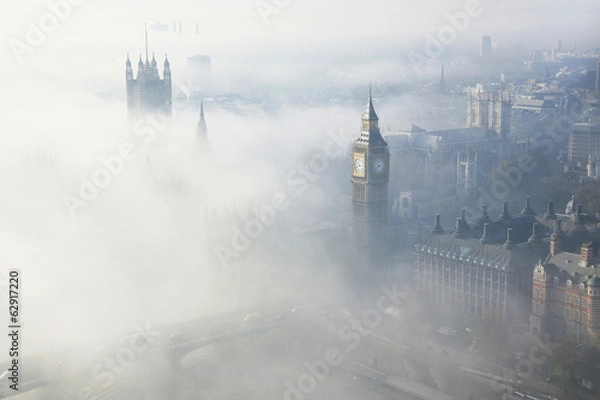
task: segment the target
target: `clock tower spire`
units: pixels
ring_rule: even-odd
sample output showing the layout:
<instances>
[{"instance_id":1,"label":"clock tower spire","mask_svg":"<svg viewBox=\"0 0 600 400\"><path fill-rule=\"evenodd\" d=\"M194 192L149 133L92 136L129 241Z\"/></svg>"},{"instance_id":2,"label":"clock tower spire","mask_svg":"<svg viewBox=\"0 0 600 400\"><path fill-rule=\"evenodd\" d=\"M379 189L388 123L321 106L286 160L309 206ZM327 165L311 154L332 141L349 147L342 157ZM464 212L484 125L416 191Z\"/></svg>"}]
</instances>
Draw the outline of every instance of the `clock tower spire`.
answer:
<instances>
[{"instance_id":1,"label":"clock tower spire","mask_svg":"<svg viewBox=\"0 0 600 400\"><path fill-rule=\"evenodd\" d=\"M389 164L390 156L388 146L383 138L379 129L379 119L374 108L371 88L370 87L368 102L362 120L360 136L354 143L352 151L351 179L352 185L353 220L353 234L356 240L359 252L372 264L379 264L384 262L387 253L388 235L388 198Z\"/></svg>"}]
</instances>

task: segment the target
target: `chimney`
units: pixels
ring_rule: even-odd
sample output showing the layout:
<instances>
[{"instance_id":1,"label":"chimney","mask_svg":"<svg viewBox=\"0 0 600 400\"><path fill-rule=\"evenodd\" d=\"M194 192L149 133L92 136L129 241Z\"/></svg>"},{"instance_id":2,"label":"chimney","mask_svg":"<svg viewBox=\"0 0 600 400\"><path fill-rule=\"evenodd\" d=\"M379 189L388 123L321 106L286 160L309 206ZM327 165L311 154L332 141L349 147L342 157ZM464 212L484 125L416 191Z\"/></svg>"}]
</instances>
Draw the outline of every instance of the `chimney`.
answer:
<instances>
[{"instance_id":1,"label":"chimney","mask_svg":"<svg viewBox=\"0 0 600 400\"><path fill-rule=\"evenodd\" d=\"M562 235L562 221L558 220L556 220L555 230L551 236L550 239L550 254L553 256L559 253L560 251L560 239Z\"/></svg>"},{"instance_id":2,"label":"chimney","mask_svg":"<svg viewBox=\"0 0 600 400\"><path fill-rule=\"evenodd\" d=\"M506 220L511 219L511 216L508 210L508 203L506 200L503 204L503 212L499 215L498 219L502 220Z\"/></svg>"},{"instance_id":3,"label":"chimney","mask_svg":"<svg viewBox=\"0 0 600 400\"><path fill-rule=\"evenodd\" d=\"M440 220L441 218L439 214L436 214L434 217L434 224L431 232L435 234L443 234L444 231L443 230L440 224Z\"/></svg>"},{"instance_id":4,"label":"chimney","mask_svg":"<svg viewBox=\"0 0 600 400\"><path fill-rule=\"evenodd\" d=\"M591 242L587 242L589 243L584 243L581 248L581 263L587 267L591 262L593 257L593 243Z\"/></svg>"},{"instance_id":5,"label":"chimney","mask_svg":"<svg viewBox=\"0 0 600 400\"><path fill-rule=\"evenodd\" d=\"M526 198L525 206L521 212L522 215L535 215L535 213L532 208L531 205L531 198L532 197L528 196Z\"/></svg>"},{"instance_id":6,"label":"chimney","mask_svg":"<svg viewBox=\"0 0 600 400\"><path fill-rule=\"evenodd\" d=\"M512 231L514 229L510 228L507 228L506 233L507 233L507 237L506 241L503 246L504 246L505 249L509 249L512 248L513 244L512 239L511 241Z\"/></svg>"},{"instance_id":7,"label":"chimney","mask_svg":"<svg viewBox=\"0 0 600 400\"><path fill-rule=\"evenodd\" d=\"M554 220L556 219L556 215L554 211L554 202L553 200L549 200L548 202L548 206L547 211L544 217L548 220Z\"/></svg>"},{"instance_id":8,"label":"chimney","mask_svg":"<svg viewBox=\"0 0 600 400\"><path fill-rule=\"evenodd\" d=\"M534 223L532 227L532 234L528 241L529 244L537 244L541 242L541 238L539 234L539 223Z\"/></svg>"},{"instance_id":9,"label":"chimney","mask_svg":"<svg viewBox=\"0 0 600 400\"><path fill-rule=\"evenodd\" d=\"M483 228L483 234L480 240L480 241L481 244L485 244L489 242L487 235L488 232L487 232L490 225L489 223L484 223Z\"/></svg>"},{"instance_id":10,"label":"chimney","mask_svg":"<svg viewBox=\"0 0 600 400\"><path fill-rule=\"evenodd\" d=\"M480 225L484 225L486 223L491 223L491 219L489 218L488 211L488 205L486 204L485 203L482 207L482 213L481 217L479 221Z\"/></svg>"}]
</instances>

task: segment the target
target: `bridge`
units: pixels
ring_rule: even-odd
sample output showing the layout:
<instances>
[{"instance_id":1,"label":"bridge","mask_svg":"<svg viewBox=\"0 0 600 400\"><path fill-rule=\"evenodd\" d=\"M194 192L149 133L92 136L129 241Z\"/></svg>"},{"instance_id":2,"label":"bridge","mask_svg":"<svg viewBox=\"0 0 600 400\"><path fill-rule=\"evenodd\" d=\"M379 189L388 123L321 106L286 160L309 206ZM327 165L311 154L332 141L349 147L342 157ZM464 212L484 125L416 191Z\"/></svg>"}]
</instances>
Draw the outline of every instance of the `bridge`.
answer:
<instances>
[{"instance_id":1,"label":"bridge","mask_svg":"<svg viewBox=\"0 0 600 400\"><path fill-rule=\"evenodd\" d=\"M212 344L230 340L243 339L249 339L254 338L280 325L278 322L270 322L262 324L249 324L242 323L239 327L225 330L224 332L206 337L194 338L186 339L178 335L172 337L167 347L167 355L172 366L176 368L179 368L183 359L189 354L199 349Z\"/></svg>"}]
</instances>

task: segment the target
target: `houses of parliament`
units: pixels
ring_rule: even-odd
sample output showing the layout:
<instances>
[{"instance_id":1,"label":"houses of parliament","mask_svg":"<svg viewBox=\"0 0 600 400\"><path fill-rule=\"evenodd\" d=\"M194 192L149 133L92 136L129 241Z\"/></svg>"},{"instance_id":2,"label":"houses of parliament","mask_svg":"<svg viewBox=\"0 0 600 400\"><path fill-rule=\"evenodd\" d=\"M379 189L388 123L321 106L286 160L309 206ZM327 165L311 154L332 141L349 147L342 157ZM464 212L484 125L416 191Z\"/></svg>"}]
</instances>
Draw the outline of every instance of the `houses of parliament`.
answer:
<instances>
[{"instance_id":1,"label":"houses of parliament","mask_svg":"<svg viewBox=\"0 0 600 400\"><path fill-rule=\"evenodd\" d=\"M520 212L511 212L511 205L505 202L499 215L493 219L485 205L476 220L468 221L464 212L459 213L460 199L478 187L479 175L486 166L481 164L482 158L488 163L497 163L515 153L505 135L507 119L500 115L507 107L496 107L494 120L503 126L501 131L478 126L429 132L414 126L410 130L386 136L382 134L373 96L369 89L367 104L361 119L357 137L351 145L349 173L351 223L346 227L351 245L353 261L369 271L394 267L394 254L408 245L416 249L415 287L440 306L479 316L494 312L515 323L528 323L532 333L566 337L577 342L589 343L600 330L600 220L595 216L585 214L574 198L565 213L556 212L551 200L545 213L537 213L528 197ZM140 58L136 79L128 56L126 62L126 84L128 117L131 122L147 113L158 113L170 117L172 113L172 77L168 58L164 60L161 79L155 57ZM414 207L417 196L409 199L411 189L397 184L416 175L422 177L412 193L420 191L424 204L444 210L444 215L431 215L433 224L414 241L408 240L404 224L415 215L405 209ZM206 143L207 130L202 102L196 132L197 142ZM454 229L442 228L441 220L456 215ZM418 213L421 218L427 207L421 207ZM443 188L441 200L435 198Z\"/></svg>"}]
</instances>

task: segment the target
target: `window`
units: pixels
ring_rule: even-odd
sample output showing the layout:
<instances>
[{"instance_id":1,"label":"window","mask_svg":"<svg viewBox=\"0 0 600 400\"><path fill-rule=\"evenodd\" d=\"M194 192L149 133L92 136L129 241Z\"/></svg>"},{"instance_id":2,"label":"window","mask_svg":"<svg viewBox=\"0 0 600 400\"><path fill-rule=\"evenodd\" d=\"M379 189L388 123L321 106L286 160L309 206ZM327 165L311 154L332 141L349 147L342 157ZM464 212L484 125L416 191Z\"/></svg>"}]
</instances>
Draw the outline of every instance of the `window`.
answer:
<instances>
[{"instance_id":1,"label":"window","mask_svg":"<svg viewBox=\"0 0 600 400\"><path fill-rule=\"evenodd\" d=\"M559 284L559 279L556 275L554 278L553 276L553 283L555 284Z\"/></svg>"}]
</instances>

